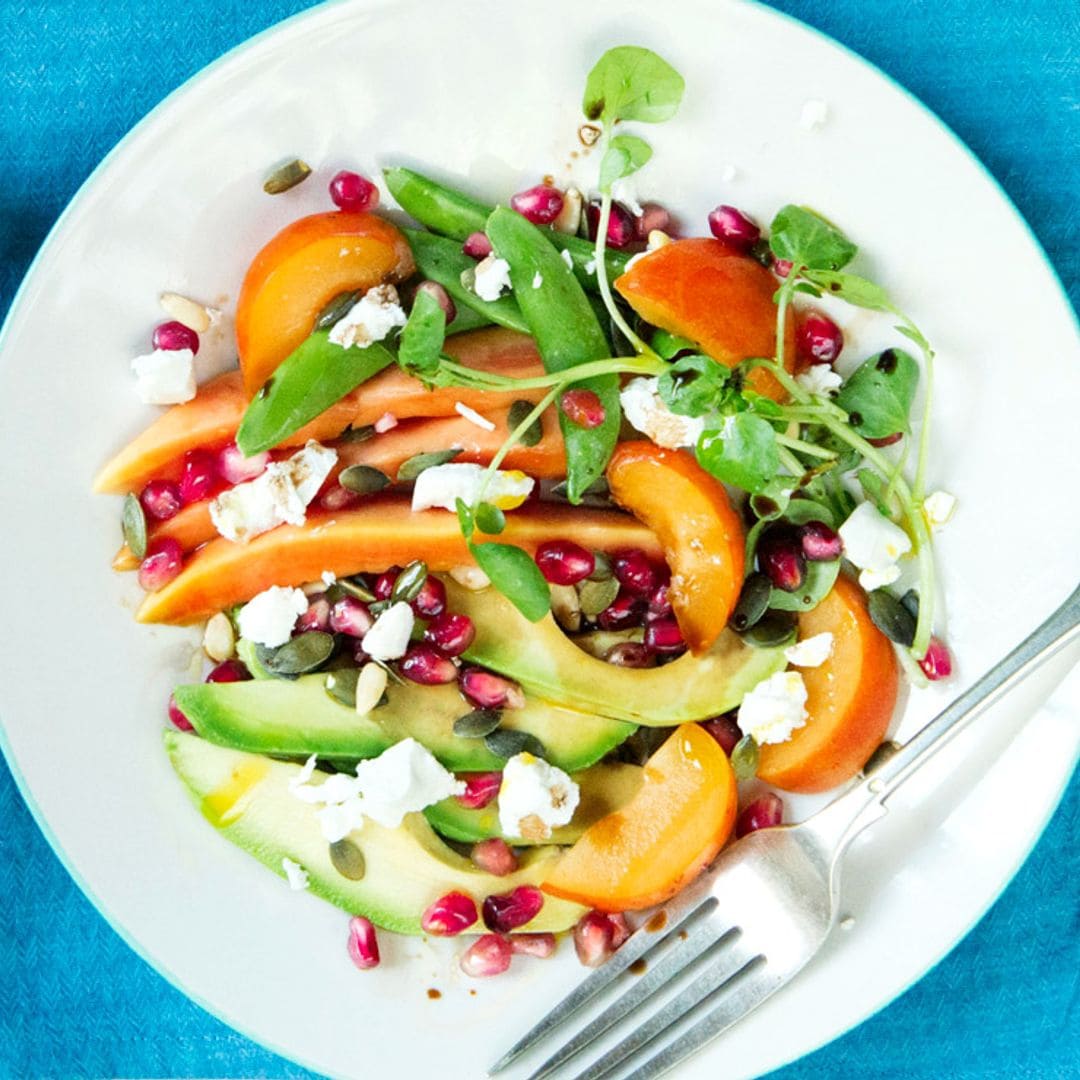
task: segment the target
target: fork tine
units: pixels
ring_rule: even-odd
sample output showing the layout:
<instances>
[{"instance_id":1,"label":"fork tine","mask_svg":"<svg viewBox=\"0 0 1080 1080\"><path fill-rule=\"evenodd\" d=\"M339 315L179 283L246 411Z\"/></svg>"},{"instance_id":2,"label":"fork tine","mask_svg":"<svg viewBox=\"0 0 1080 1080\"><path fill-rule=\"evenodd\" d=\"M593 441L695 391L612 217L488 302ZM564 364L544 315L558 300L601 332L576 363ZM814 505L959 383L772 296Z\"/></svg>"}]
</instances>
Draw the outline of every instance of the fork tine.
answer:
<instances>
[{"instance_id":1,"label":"fork tine","mask_svg":"<svg viewBox=\"0 0 1080 1080\"><path fill-rule=\"evenodd\" d=\"M699 920L683 939L666 952L660 961L551 1057L528 1080L542 1080L593 1043L601 1035L662 989L673 979L707 957L714 963L717 959L716 954L726 945L732 944L738 932L732 929L722 931L715 927L710 920Z\"/></svg>"},{"instance_id":2,"label":"fork tine","mask_svg":"<svg viewBox=\"0 0 1080 1080\"><path fill-rule=\"evenodd\" d=\"M705 896L700 904L686 906L683 911L674 911L669 905L667 925L664 932L649 931L644 927L640 928L599 968L590 975L516 1043L489 1070L489 1077L499 1073L549 1033L572 1017L579 1009L603 991L636 960L643 956L690 921L709 913L718 903L712 896Z\"/></svg>"}]
</instances>

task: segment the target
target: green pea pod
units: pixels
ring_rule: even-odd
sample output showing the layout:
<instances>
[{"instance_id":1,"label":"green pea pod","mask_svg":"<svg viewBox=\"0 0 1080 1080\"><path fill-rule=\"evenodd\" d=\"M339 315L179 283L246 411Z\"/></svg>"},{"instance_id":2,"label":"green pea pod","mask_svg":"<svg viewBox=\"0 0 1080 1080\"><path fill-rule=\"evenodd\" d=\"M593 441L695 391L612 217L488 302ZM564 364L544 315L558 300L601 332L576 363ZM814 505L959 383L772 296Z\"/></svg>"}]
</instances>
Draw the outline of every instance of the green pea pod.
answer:
<instances>
[{"instance_id":1,"label":"green pea pod","mask_svg":"<svg viewBox=\"0 0 1080 1080\"><path fill-rule=\"evenodd\" d=\"M551 234L536 227L514 211L498 207L488 219L487 231L497 253L509 263L511 280L518 303L534 337L546 371L554 374L610 355L606 338L587 296L551 242ZM577 388L593 390L598 396L606 414L603 422L595 428L584 428L572 422L560 411L560 422L566 446L568 469L567 495L571 503L580 503L583 494L603 473L614 447L620 429L619 383L616 375L604 375L575 384Z\"/></svg>"},{"instance_id":2,"label":"green pea pod","mask_svg":"<svg viewBox=\"0 0 1080 1080\"><path fill-rule=\"evenodd\" d=\"M529 329L513 296L504 296L494 301L485 301L461 284L462 272L476 268L476 261L463 253L461 245L454 240L417 230L405 229L404 233L411 248L419 272L426 278L442 285L457 305L479 313L491 321L513 330L528 333Z\"/></svg>"},{"instance_id":3,"label":"green pea pod","mask_svg":"<svg viewBox=\"0 0 1080 1080\"><path fill-rule=\"evenodd\" d=\"M267 383L247 407L237 433L237 446L248 456L270 449L330 407L356 387L396 361L393 353L379 343L345 349L329 342L329 330L314 332L281 364Z\"/></svg>"},{"instance_id":4,"label":"green pea pod","mask_svg":"<svg viewBox=\"0 0 1080 1080\"><path fill-rule=\"evenodd\" d=\"M455 317L447 327L447 336L459 333L463 333L492 325L492 320L474 309L463 304L457 304Z\"/></svg>"}]
</instances>

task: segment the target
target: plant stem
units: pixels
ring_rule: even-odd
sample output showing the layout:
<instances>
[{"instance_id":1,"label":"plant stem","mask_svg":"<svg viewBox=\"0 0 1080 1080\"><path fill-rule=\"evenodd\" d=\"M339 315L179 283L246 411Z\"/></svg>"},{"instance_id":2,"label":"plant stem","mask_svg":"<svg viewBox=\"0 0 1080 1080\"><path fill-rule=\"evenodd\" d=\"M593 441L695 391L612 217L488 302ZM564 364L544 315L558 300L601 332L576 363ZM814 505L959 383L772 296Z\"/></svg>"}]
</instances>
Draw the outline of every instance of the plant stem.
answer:
<instances>
[{"instance_id":1,"label":"plant stem","mask_svg":"<svg viewBox=\"0 0 1080 1080\"><path fill-rule=\"evenodd\" d=\"M577 382L597 376L612 374L627 374L651 376L663 374L670 366L653 354L634 357L616 357L604 358L563 371L529 379L522 379L485 373L481 373L481 381L474 381L470 376L475 370L451 361L443 361L441 370L451 375L462 379L462 385L484 389L504 391L544 389L551 387L563 388Z\"/></svg>"},{"instance_id":2,"label":"plant stem","mask_svg":"<svg viewBox=\"0 0 1080 1080\"><path fill-rule=\"evenodd\" d=\"M934 353L932 349L924 348L925 368L925 388L923 414L919 438L919 448L913 490L915 498L921 503L924 497L926 476L929 457L930 434L934 376Z\"/></svg>"},{"instance_id":3,"label":"plant stem","mask_svg":"<svg viewBox=\"0 0 1080 1080\"><path fill-rule=\"evenodd\" d=\"M812 444L800 439L777 433L776 440L781 445L809 456L821 459L834 460L838 455L834 452Z\"/></svg>"},{"instance_id":4,"label":"plant stem","mask_svg":"<svg viewBox=\"0 0 1080 1080\"><path fill-rule=\"evenodd\" d=\"M471 509L475 515L476 508L483 500L492 478L511 449L518 444L525 433L554 401L562 387L557 385L545 395L510 434L493 457L486 470L482 479L475 503Z\"/></svg>"}]
</instances>

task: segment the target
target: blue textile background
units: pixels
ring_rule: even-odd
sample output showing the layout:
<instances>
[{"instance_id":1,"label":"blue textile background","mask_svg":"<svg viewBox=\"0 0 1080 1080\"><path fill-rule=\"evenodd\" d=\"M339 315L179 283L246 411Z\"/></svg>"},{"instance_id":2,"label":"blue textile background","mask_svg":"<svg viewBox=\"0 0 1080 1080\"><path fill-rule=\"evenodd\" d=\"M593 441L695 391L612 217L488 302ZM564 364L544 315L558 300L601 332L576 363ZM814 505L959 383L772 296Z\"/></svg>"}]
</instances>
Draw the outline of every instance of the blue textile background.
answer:
<instances>
[{"instance_id":1,"label":"blue textile background","mask_svg":"<svg viewBox=\"0 0 1080 1080\"><path fill-rule=\"evenodd\" d=\"M306 1077L312 1075L260 1048L209 1016L166 983L128 949L75 888L30 818L4 765L0 767L0 1075L15 1077ZM98 160L151 106L208 62L257 31L309 5L297 0L183 0L2 0L0 134L4 168L0 192L0 316L52 222ZM876 0L779 0L773 5L808 22L870 59L929 105L975 150L1027 217L1061 275L1074 305L1080 307L1080 7L1072 0ZM787 1080L824 1076L930 1077L1080 1077L1080 889L1080 780L1076 779L1030 860L994 907L958 948L919 984L861 1027L775 1076Z\"/></svg>"}]
</instances>

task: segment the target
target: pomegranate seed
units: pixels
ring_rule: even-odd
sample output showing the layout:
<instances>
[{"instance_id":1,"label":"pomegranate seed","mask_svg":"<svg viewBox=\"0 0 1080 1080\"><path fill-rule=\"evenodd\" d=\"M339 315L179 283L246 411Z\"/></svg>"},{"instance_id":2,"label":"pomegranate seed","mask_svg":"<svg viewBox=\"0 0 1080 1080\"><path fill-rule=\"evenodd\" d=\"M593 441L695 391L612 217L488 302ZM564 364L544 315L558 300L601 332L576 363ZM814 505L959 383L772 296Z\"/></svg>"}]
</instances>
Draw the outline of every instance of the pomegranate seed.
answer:
<instances>
[{"instance_id":1,"label":"pomegranate seed","mask_svg":"<svg viewBox=\"0 0 1080 1080\"><path fill-rule=\"evenodd\" d=\"M878 438L868 438L866 441L875 447L880 448L895 444L903 438L903 432L896 432L890 435Z\"/></svg>"},{"instance_id":2,"label":"pomegranate seed","mask_svg":"<svg viewBox=\"0 0 1080 1080\"><path fill-rule=\"evenodd\" d=\"M633 214L620 203L613 201L607 229L607 246L618 249L625 247L636 239L637 223ZM595 240L600 220L600 203L593 202L587 209L588 230L590 239Z\"/></svg>"},{"instance_id":3,"label":"pomegranate seed","mask_svg":"<svg viewBox=\"0 0 1080 1080\"><path fill-rule=\"evenodd\" d=\"M207 675L205 679L205 683L231 683L249 681L252 677L245 664L235 659L231 659L222 662L213 668Z\"/></svg>"},{"instance_id":4,"label":"pomegranate seed","mask_svg":"<svg viewBox=\"0 0 1080 1080\"><path fill-rule=\"evenodd\" d=\"M216 464L217 471L224 480L231 484L238 484L255 479L264 472L270 461L270 452L263 452L246 458L234 442L230 442L219 451Z\"/></svg>"},{"instance_id":5,"label":"pomegranate seed","mask_svg":"<svg viewBox=\"0 0 1080 1080\"><path fill-rule=\"evenodd\" d=\"M952 660L951 655L946 645L936 637L932 637L928 646L925 656L919 661L919 665L923 672L929 680L935 681L949 677L952 672Z\"/></svg>"},{"instance_id":6,"label":"pomegranate seed","mask_svg":"<svg viewBox=\"0 0 1080 1080\"><path fill-rule=\"evenodd\" d=\"M586 967L598 967L606 961L618 947L615 943L618 938L620 946L628 935L625 920L618 916L619 922L615 921L616 917L597 911L590 911L576 925L573 932L574 945L579 961Z\"/></svg>"},{"instance_id":7,"label":"pomegranate seed","mask_svg":"<svg viewBox=\"0 0 1080 1080\"><path fill-rule=\"evenodd\" d=\"M458 656L465 652L475 639L475 627L470 617L460 614L444 612L437 616L428 624L424 635L426 640L437 647L445 654L452 657Z\"/></svg>"},{"instance_id":8,"label":"pomegranate seed","mask_svg":"<svg viewBox=\"0 0 1080 1080\"><path fill-rule=\"evenodd\" d=\"M140 501L144 510L148 516L157 520L167 520L173 517L181 508L183 502L179 488L176 484L162 480L153 480L147 483L140 494Z\"/></svg>"},{"instance_id":9,"label":"pomegranate seed","mask_svg":"<svg viewBox=\"0 0 1080 1080\"><path fill-rule=\"evenodd\" d=\"M428 619L438 616L444 612L446 605L446 590L442 581L428 574L419 593L411 602L412 608L416 615Z\"/></svg>"},{"instance_id":10,"label":"pomegranate seed","mask_svg":"<svg viewBox=\"0 0 1080 1080\"><path fill-rule=\"evenodd\" d=\"M518 869L518 859L508 844L503 839L495 837L481 841L474 845L471 854L472 861L482 870L495 876L505 876L512 873Z\"/></svg>"},{"instance_id":11,"label":"pomegranate seed","mask_svg":"<svg viewBox=\"0 0 1080 1080\"><path fill-rule=\"evenodd\" d=\"M774 827L781 823L783 815L783 803L779 796L771 791L750 802L739 815L736 824L736 837L739 838L759 829Z\"/></svg>"},{"instance_id":12,"label":"pomegranate seed","mask_svg":"<svg viewBox=\"0 0 1080 1080\"><path fill-rule=\"evenodd\" d=\"M729 757L735 746L743 738L743 733L739 727L734 716L729 714L717 717L710 720L701 722L701 726L711 735L724 751Z\"/></svg>"},{"instance_id":13,"label":"pomegranate seed","mask_svg":"<svg viewBox=\"0 0 1080 1080\"><path fill-rule=\"evenodd\" d=\"M587 429L593 429L603 424L606 417L606 412L596 392L585 389L572 389L563 393L560 399L560 406L564 414L577 426Z\"/></svg>"},{"instance_id":14,"label":"pomegranate seed","mask_svg":"<svg viewBox=\"0 0 1080 1080\"><path fill-rule=\"evenodd\" d=\"M335 602L328 612L328 624L330 630L357 638L362 638L374 624L374 619L366 604L353 596L344 596Z\"/></svg>"},{"instance_id":15,"label":"pomegranate seed","mask_svg":"<svg viewBox=\"0 0 1080 1080\"><path fill-rule=\"evenodd\" d=\"M352 649L354 661L358 666L362 667L370 661L370 657L363 648L362 639L354 639L352 643Z\"/></svg>"},{"instance_id":16,"label":"pomegranate seed","mask_svg":"<svg viewBox=\"0 0 1080 1080\"><path fill-rule=\"evenodd\" d=\"M650 615L662 617L670 614L672 610L670 595L670 579L655 587L649 599L648 611Z\"/></svg>"},{"instance_id":17,"label":"pomegranate seed","mask_svg":"<svg viewBox=\"0 0 1080 1080\"><path fill-rule=\"evenodd\" d=\"M352 171L342 170L335 174L329 184L329 193L332 200L339 209L349 212L367 212L375 209L379 201L379 192L375 184L365 177Z\"/></svg>"},{"instance_id":18,"label":"pomegranate seed","mask_svg":"<svg viewBox=\"0 0 1080 1080\"><path fill-rule=\"evenodd\" d=\"M200 341L198 333L176 320L160 324L154 330L152 338L152 345L155 350L174 351L185 349L190 349L193 354L197 354L200 346Z\"/></svg>"},{"instance_id":19,"label":"pomegranate seed","mask_svg":"<svg viewBox=\"0 0 1080 1080\"><path fill-rule=\"evenodd\" d=\"M332 512L340 511L354 505L360 501L361 495L343 487L338 483L333 483L325 490L319 498L319 504L322 508Z\"/></svg>"},{"instance_id":20,"label":"pomegranate seed","mask_svg":"<svg viewBox=\"0 0 1080 1080\"><path fill-rule=\"evenodd\" d=\"M377 600L387 600L390 598L393 588L395 582L402 569L400 566L394 565L379 575L374 585L373 590Z\"/></svg>"},{"instance_id":21,"label":"pomegranate seed","mask_svg":"<svg viewBox=\"0 0 1080 1080\"><path fill-rule=\"evenodd\" d=\"M454 682L458 674L457 668L451 659L434 646L427 643L411 644L399 665L400 674L416 683L423 685L440 685Z\"/></svg>"},{"instance_id":22,"label":"pomegranate seed","mask_svg":"<svg viewBox=\"0 0 1080 1080\"><path fill-rule=\"evenodd\" d=\"M686 643L676 621L673 617L663 617L647 625L645 629L644 643L647 648L661 655L671 655L683 652L686 648Z\"/></svg>"},{"instance_id":23,"label":"pomegranate seed","mask_svg":"<svg viewBox=\"0 0 1080 1080\"><path fill-rule=\"evenodd\" d=\"M657 568L641 549L623 549L614 553L612 557L614 575L621 585L629 591L639 596L647 596L653 593L660 583Z\"/></svg>"},{"instance_id":24,"label":"pomegranate seed","mask_svg":"<svg viewBox=\"0 0 1080 1080\"><path fill-rule=\"evenodd\" d=\"M824 364L832 364L841 353L844 342L843 333L837 324L820 312L809 311L803 314L796 324L796 338L797 354L800 361L805 365Z\"/></svg>"},{"instance_id":25,"label":"pomegranate seed","mask_svg":"<svg viewBox=\"0 0 1080 1080\"><path fill-rule=\"evenodd\" d=\"M641 624L645 608L643 600L629 591L623 590L618 594L616 598L608 608L601 612L597 618L598 625L604 630L618 630L631 628Z\"/></svg>"},{"instance_id":26,"label":"pomegranate seed","mask_svg":"<svg viewBox=\"0 0 1080 1080\"><path fill-rule=\"evenodd\" d=\"M175 578L182 570L183 554L180 544L175 539L168 537L160 537L150 542L147 552L138 569L138 579L140 587L149 592L159 589Z\"/></svg>"},{"instance_id":27,"label":"pomegranate seed","mask_svg":"<svg viewBox=\"0 0 1080 1080\"><path fill-rule=\"evenodd\" d=\"M522 708L525 704L525 697L518 683L477 667L467 667L460 672L459 685L462 693L475 707L489 709L512 708Z\"/></svg>"},{"instance_id":28,"label":"pomegranate seed","mask_svg":"<svg viewBox=\"0 0 1080 1080\"><path fill-rule=\"evenodd\" d=\"M379 965L380 958L375 926L364 916L353 916L349 923L348 953L354 964L361 970L371 969Z\"/></svg>"},{"instance_id":29,"label":"pomegranate seed","mask_svg":"<svg viewBox=\"0 0 1080 1080\"><path fill-rule=\"evenodd\" d=\"M522 885L508 893L488 896L485 900L482 907L484 923L489 929L499 932L509 932L530 922L540 911L544 903L544 895L536 886Z\"/></svg>"},{"instance_id":30,"label":"pomegranate seed","mask_svg":"<svg viewBox=\"0 0 1080 1080\"><path fill-rule=\"evenodd\" d=\"M647 668L653 665L655 657L646 645L635 642L621 642L611 647L604 655L605 662L618 666L629 668Z\"/></svg>"},{"instance_id":31,"label":"pomegranate seed","mask_svg":"<svg viewBox=\"0 0 1080 1080\"><path fill-rule=\"evenodd\" d=\"M620 912L607 913L607 917L612 926L612 946L616 950L622 946L631 934L631 930L627 922L624 914Z\"/></svg>"},{"instance_id":32,"label":"pomegranate seed","mask_svg":"<svg viewBox=\"0 0 1080 1080\"><path fill-rule=\"evenodd\" d=\"M595 557L591 552L571 541L565 540L551 540L539 545L535 555L535 560L544 577L549 583L568 586L576 584L591 575L595 569Z\"/></svg>"},{"instance_id":33,"label":"pomegranate seed","mask_svg":"<svg viewBox=\"0 0 1080 1080\"><path fill-rule=\"evenodd\" d=\"M642 242L647 241L650 233L657 230L668 232L671 222L670 214L664 207L656 203L647 203L642 205L642 214L635 219L636 233L636 238Z\"/></svg>"},{"instance_id":34,"label":"pomegranate seed","mask_svg":"<svg viewBox=\"0 0 1080 1080\"><path fill-rule=\"evenodd\" d=\"M480 260L492 254L493 248L490 240L484 232L474 232L467 237L463 245L463 253L472 258Z\"/></svg>"},{"instance_id":35,"label":"pomegranate seed","mask_svg":"<svg viewBox=\"0 0 1080 1080\"><path fill-rule=\"evenodd\" d=\"M502 781L502 772L497 772L462 774L457 778L464 781L466 786L464 794L454 796L460 804L469 809L482 809L491 803L498 795Z\"/></svg>"},{"instance_id":36,"label":"pomegranate seed","mask_svg":"<svg viewBox=\"0 0 1080 1080\"><path fill-rule=\"evenodd\" d=\"M445 288L437 282L431 281L423 281L416 287L416 293L425 292L434 298L444 313L447 325L453 321L457 313L454 302Z\"/></svg>"},{"instance_id":37,"label":"pomegranate seed","mask_svg":"<svg viewBox=\"0 0 1080 1080\"><path fill-rule=\"evenodd\" d=\"M168 717L171 723L178 729L182 731L194 731L193 726L176 703L174 694L170 694L167 707Z\"/></svg>"},{"instance_id":38,"label":"pomegranate seed","mask_svg":"<svg viewBox=\"0 0 1080 1080\"><path fill-rule=\"evenodd\" d=\"M758 542L757 549L758 565L774 586L788 592L793 592L800 588L805 578L806 562L801 543L794 530L781 526L764 531Z\"/></svg>"},{"instance_id":39,"label":"pomegranate seed","mask_svg":"<svg viewBox=\"0 0 1080 1080\"><path fill-rule=\"evenodd\" d=\"M421 924L424 931L435 936L456 936L475 924L478 919L477 906L470 896L460 892L451 892L441 897L429 906L422 915Z\"/></svg>"},{"instance_id":40,"label":"pomegranate seed","mask_svg":"<svg viewBox=\"0 0 1080 1080\"><path fill-rule=\"evenodd\" d=\"M839 536L830 526L820 521L810 521L801 526L798 531L804 556L811 561L830 561L840 557L843 550L843 543Z\"/></svg>"},{"instance_id":41,"label":"pomegranate seed","mask_svg":"<svg viewBox=\"0 0 1080 1080\"><path fill-rule=\"evenodd\" d=\"M772 265L772 271L779 277L786 278L792 270L793 264L790 260L773 258Z\"/></svg>"},{"instance_id":42,"label":"pomegranate seed","mask_svg":"<svg viewBox=\"0 0 1080 1080\"><path fill-rule=\"evenodd\" d=\"M718 205L708 216L708 222L712 236L745 253L757 242L761 234L760 228L748 215L736 208L728 205Z\"/></svg>"},{"instance_id":43,"label":"pomegranate seed","mask_svg":"<svg viewBox=\"0 0 1080 1080\"><path fill-rule=\"evenodd\" d=\"M318 593L308 597L308 609L296 621L294 633L305 634L310 630L320 630L324 632L330 629L330 603L322 593Z\"/></svg>"},{"instance_id":44,"label":"pomegranate seed","mask_svg":"<svg viewBox=\"0 0 1080 1080\"><path fill-rule=\"evenodd\" d=\"M467 975L473 977L488 977L501 974L509 968L513 952L510 944L498 934L485 934L478 938L462 955L459 962L462 971Z\"/></svg>"},{"instance_id":45,"label":"pomegranate seed","mask_svg":"<svg viewBox=\"0 0 1080 1080\"><path fill-rule=\"evenodd\" d=\"M556 951L557 943L554 933L528 933L511 935L510 942L513 953L532 956L543 959L550 957Z\"/></svg>"},{"instance_id":46,"label":"pomegranate seed","mask_svg":"<svg viewBox=\"0 0 1080 1080\"><path fill-rule=\"evenodd\" d=\"M180 485L181 498L185 504L201 501L211 496L217 484L218 477L215 456L205 450L197 449L189 451L185 454Z\"/></svg>"},{"instance_id":47,"label":"pomegranate seed","mask_svg":"<svg viewBox=\"0 0 1080 1080\"><path fill-rule=\"evenodd\" d=\"M554 221L563 208L564 200L562 192L553 186L542 184L513 195L510 200L511 208L536 225L547 225Z\"/></svg>"}]
</instances>

